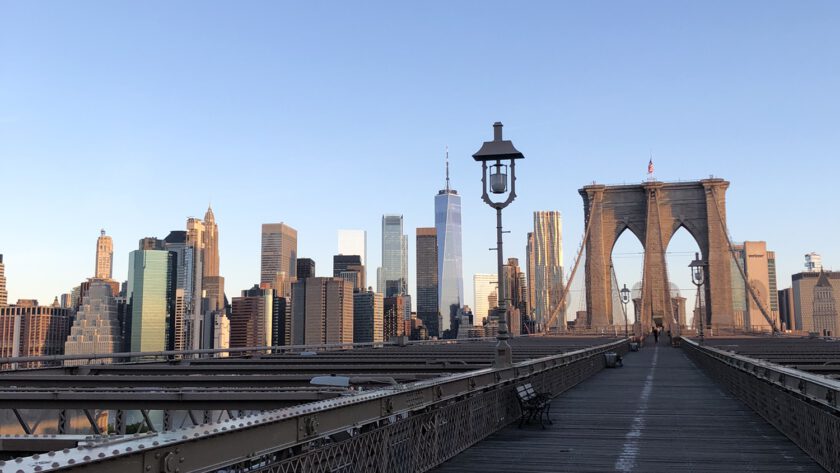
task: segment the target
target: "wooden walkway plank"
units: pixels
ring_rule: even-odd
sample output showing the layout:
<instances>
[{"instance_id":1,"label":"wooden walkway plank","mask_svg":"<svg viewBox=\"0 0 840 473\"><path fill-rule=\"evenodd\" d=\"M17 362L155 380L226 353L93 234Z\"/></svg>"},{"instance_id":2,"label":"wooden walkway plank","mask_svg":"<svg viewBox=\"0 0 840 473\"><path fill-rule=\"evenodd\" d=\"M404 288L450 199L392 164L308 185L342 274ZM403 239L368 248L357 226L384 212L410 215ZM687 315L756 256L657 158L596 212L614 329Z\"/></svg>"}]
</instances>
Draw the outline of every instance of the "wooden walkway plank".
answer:
<instances>
[{"instance_id":1,"label":"wooden walkway plank","mask_svg":"<svg viewBox=\"0 0 840 473\"><path fill-rule=\"evenodd\" d=\"M481 442L436 469L439 473L458 472L466 473L507 472L537 473L554 472L670 472L681 471L722 473L739 472L824 472L822 468L785 437L738 400L723 391L688 359L680 349L649 344L639 352L627 354L623 368L604 371L555 399L552 404L551 415L554 423L543 430L536 424L518 429L515 424Z\"/></svg>"}]
</instances>

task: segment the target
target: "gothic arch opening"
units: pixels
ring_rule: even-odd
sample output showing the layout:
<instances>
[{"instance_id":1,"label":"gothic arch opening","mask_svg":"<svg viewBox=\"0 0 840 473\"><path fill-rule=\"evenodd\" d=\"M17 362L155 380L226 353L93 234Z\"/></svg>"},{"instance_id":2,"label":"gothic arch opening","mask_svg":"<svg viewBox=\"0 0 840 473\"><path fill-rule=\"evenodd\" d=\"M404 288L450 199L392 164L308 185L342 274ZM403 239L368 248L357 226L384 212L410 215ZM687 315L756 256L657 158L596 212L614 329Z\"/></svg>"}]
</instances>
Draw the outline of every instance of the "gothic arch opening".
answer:
<instances>
[{"instance_id":1,"label":"gothic arch opening","mask_svg":"<svg viewBox=\"0 0 840 473\"><path fill-rule=\"evenodd\" d=\"M674 318L680 329L688 329L696 326L694 317L704 312L705 306L701 295L699 305L697 302L697 287L692 283L689 265L694 258L696 253L701 253L700 246L694 236L684 225L680 225L673 234L668 243L665 257L668 277L671 289L670 294Z\"/></svg>"},{"instance_id":2,"label":"gothic arch opening","mask_svg":"<svg viewBox=\"0 0 840 473\"><path fill-rule=\"evenodd\" d=\"M632 291L630 300L626 307L626 315L630 333L633 333L634 324L640 316L641 288L641 282L643 277L644 259L644 248L640 239L631 229L625 227L619 234L612 248L610 258L612 265L611 287L612 301L612 323L623 328L625 309L620 297L620 290L625 286Z\"/></svg>"}]
</instances>

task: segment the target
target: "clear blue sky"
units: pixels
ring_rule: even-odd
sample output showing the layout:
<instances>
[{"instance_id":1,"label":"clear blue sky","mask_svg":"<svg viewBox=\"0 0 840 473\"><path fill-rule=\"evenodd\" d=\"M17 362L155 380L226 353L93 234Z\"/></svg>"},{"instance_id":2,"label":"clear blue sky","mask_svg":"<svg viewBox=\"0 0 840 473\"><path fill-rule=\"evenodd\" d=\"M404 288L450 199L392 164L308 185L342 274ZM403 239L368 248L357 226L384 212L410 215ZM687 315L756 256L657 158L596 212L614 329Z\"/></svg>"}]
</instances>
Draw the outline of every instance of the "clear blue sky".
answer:
<instances>
[{"instance_id":1,"label":"clear blue sky","mask_svg":"<svg viewBox=\"0 0 840 473\"><path fill-rule=\"evenodd\" d=\"M730 228L735 240L765 240L778 255L780 288L790 285L790 274L801 270L804 252L820 251L827 266L840 267L837 177L840 173L840 4L834 1L688 2L306 2L289 3L248 1L55 2L1 1L0 6L0 175L3 189L0 252L5 255L10 299L37 298L46 303L93 274L95 241L101 227L115 238L115 277L126 279L128 255L140 238L183 228L187 216L201 216L211 200L221 233L221 267L230 297L259 280L260 223L284 221L299 230L299 255L316 259L318 274L329 274L339 228L367 229L371 278L380 259L380 215L403 212L410 239L411 289L414 293L414 227L433 225L433 196L443 184L443 149L450 146L453 186L463 194L464 264L468 303L472 303L472 273L495 272L493 212L480 201L479 169L470 156L490 134L493 121L504 121L506 134L527 157L518 167L520 198L505 212L507 256L523 257L532 210L563 211L566 261L569 265L583 230L582 204L576 189L587 183L640 182L652 149L659 180L694 179L714 174L732 181L728 195ZM673 248L671 274L685 274L694 242L681 236ZM621 282L639 279L641 258L628 256L619 268ZM628 238L616 251L632 252L637 244Z\"/></svg>"}]
</instances>

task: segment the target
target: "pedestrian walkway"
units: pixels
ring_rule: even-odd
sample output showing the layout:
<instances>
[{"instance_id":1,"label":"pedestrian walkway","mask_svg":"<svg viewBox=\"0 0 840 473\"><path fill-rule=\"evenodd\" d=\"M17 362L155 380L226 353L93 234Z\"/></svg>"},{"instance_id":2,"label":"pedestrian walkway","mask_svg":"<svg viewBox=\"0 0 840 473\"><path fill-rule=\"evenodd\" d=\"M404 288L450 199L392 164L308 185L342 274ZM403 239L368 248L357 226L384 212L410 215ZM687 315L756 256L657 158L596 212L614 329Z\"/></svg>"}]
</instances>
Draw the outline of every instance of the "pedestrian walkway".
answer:
<instances>
[{"instance_id":1,"label":"pedestrian walkway","mask_svg":"<svg viewBox=\"0 0 840 473\"><path fill-rule=\"evenodd\" d=\"M748 471L777 472L824 472L821 467L779 432L738 400L726 393L691 362L680 349L671 348L662 339L658 345L650 343L638 353L628 353L623 368L605 370L555 399L551 411L553 423L543 430L536 424L519 429L513 425L477 444L435 470L439 472L608 472L707 472L724 473Z\"/></svg>"}]
</instances>

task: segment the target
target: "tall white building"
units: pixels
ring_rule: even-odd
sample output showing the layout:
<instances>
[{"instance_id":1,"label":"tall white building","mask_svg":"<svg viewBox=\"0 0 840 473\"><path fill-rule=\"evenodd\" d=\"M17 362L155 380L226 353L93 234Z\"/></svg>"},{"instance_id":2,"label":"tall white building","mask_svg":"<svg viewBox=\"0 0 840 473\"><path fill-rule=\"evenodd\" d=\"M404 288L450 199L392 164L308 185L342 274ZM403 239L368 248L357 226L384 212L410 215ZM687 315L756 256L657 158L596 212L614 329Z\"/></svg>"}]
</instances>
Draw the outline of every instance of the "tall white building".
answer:
<instances>
[{"instance_id":1,"label":"tall white building","mask_svg":"<svg viewBox=\"0 0 840 473\"><path fill-rule=\"evenodd\" d=\"M214 334L213 336L214 344L212 348L219 349L226 349L230 347L230 320L226 315L222 313L215 314L214 325ZM220 357L229 357L227 351L217 355Z\"/></svg>"},{"instance_id":2,"label":"tall white building","mask_svg":"<svg viewBox=\"0 0 840 473\"><path fill-rule=\"evenodd\" d=\"M823 269L821 255L814 252L805 255L805 268L806 272L821 272Z\"/></svg>"},{"instance_id":3,"label":"tall white building","mask_svg":"<svg viewBox=\"0 0 840 473\"><path fill-rule=\"evenodd\" d=\"M484 318L488 317L490 310L494 308L498 303L498 294L497 287L498 279L497 274L474 274L473 278L474 288L474 299L473 312L475 325L479 325Z\"/></svg>"},{"instance_id":4,"label":"tall white building","mask_svg":"<svg viewBox=\"0 0 840 473\"><path fill-rule=\"evenodd\" d=\"M366 231L354 229L340 229L338 232L338 255L356 255L360 256L364 274L362 276L363 281L368 281L367 274L367 238Z\"/></svg>"},{"instance_id":5,"label":"tall white building","mask_svg":"<svg viewBox=\"0 0 840 473\"><path fill-rule=\"evenodd\" d=\"M538 330L546 330L552 311L557 310L563 284L562 219L560 211L535 211L534 216L534 224L532 256L533 260L533 281L528 283L533 283L534 305L534 314ZM566 325L565 311L561 309L554 323L562 328Z\"/></svg>"},{"instance_id":6,"label":"tall white building","mask_svg":"<svg viewBox=\"0 0 840 473\"><path fill-rule=\"evenodd\" d=\"M367 266L367 258L366 260L367 248L366 231L353 229L340 229L338 232L338 254L343 255L356 255L360 256L362 265Z\"/></svg>"},{"instance_id":7,"label":"tall white building","mask_svg":"<svg viewBox=\"0 0 840 473\"><path fill-rule=\"evenodd\" d=\"M111 237L106 235L105 229L102 229L100 235L97 240L96 259L96 268L94 277L98 279L112 279L113 263L113 242Z\"/></svg>"},{"instance_id":8,"label":"tall white building","mask_svg":"<svg viewBox=\"0 0 840 473\"><path fill-rule=\"evenodd\" d=\"M112 293L111 285L103 280L93 279L89 289L77 314L69 335L65 343L65 354L69 355L78 354L105 354L118 352L121 344L120 333L120 325L117 312L117 305ZM108 362L110 359L99 359L96 363Z\"/></svg>"}]
</instances>

